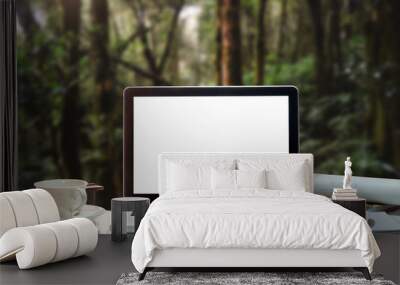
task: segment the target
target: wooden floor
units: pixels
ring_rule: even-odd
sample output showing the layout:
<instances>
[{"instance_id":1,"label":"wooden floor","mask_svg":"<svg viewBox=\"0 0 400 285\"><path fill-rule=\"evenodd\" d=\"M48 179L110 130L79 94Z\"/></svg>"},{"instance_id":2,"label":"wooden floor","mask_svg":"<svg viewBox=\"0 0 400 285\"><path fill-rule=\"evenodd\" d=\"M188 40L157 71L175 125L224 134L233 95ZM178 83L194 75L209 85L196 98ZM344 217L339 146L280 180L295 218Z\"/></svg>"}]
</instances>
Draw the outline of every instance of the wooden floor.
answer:
<instances>
[{"instance_id":1,"label":"wooden floor","mask_svg":"<svg viewBox=\"0 0 400 285\"><path fill-rule=\"evenodd\" d=\"M87 256L83 256L68 260L42 266L37 268L26 270L19 270L17 266L16 262L0 263L0 285L28 284L115 284L122 273L135 271L130 258L130 249L131 243L127 241L119 243L111 242L110 236L99 236L99 241L96 250Z\"/></svg>"}]
</instances>

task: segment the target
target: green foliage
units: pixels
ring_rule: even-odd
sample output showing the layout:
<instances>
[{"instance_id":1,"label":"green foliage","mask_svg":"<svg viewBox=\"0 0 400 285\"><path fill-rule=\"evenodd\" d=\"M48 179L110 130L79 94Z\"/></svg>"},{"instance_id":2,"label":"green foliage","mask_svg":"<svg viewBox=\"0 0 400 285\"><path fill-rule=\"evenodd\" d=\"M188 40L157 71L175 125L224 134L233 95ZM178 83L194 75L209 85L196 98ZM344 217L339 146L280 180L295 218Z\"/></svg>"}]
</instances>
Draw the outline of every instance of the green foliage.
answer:
<instances>
[{"instance_id":1,"label":"green foliage","mask_svg":"<svg viewBox=\"0 0 400 285\"><path fill-rule=\"evenodd\" d=\"M78 66L69 66L65 64L73 35L63 32L63 14L61 1L34 0L30 3L39 24L29 42L23 31L19 30L17 43L19 114L19 161L20 187L31 187L34 181L48 178L65 177L65 166L60 156L61 124L66 91L72 83L78 83L80 90L77 115L80 120L79 132L81 140L80 163L83 170L83 178L106 185L113 191L120 191L122 178L122 91L125 86L154 84L152 77L147 77L119 62L124 61L146 72L151 73L143 42L137 34L138 24L132 5L140 2L123 0L109 1L109 41L106 45L106 50L110 57L109 65L102 68L112 70L115 78L111 78L106 82L95 82L96 64L100 59L93 52L92 34L99 29L91 24L92 18L90 6L92 0L83 1L82 20ZM372 39L376 39L376 43L383 43L379 34L370 35L376 24L376 14L381 13L375 5L358 1L359 9L352 14L342 9L341 14L341 43L342 63L327 60L326 67L332 68L333 89L325 94L318 94L316 80L316 57L312 23L307 7L307 1L288 1L288 16L286 25L284 51L278 51L277 44L280 37L280 12L282 1L268 1L266 21L265 85L296 85L300 92L300 131L301 151L314 153L316 172L342 174L345 156L352 156L355 175L390 177L400 177L399 162L393 142L400 130L398 111L400 94L399 79L400 69L394 46L395 38L385 41L386 45L376 47ZM201 1L187 0L182 11L165 69L158 76L175 85L216 85L217 22L216 1ZM142 2L150 52L158 64L168 41L168 35L174 7L179 1L164 1L151 0ZM245 85L255 85L257 19L259 0L241 1L242 78ZM99 90L102 85L108 85L111 100L109 113L99 109ZM66 75L79 69L79 76L70 80ZM330 31L328 24L325 30L327 43ZM388 35L387 30L382 30L382 35ZM392 148L385 148L389 141ZM323 5L324 9L329 9L329 5Z\"/></svg>"},{"instance_id":2,"label":"green foliage","mask_svg":"<svg viewBox=\"0 0 400 285\"><path fill-rule=\"evenodd\" d=\"M294 85L298 86L302 94L308 94L312 90L313 86L314 59L312 55L305 56L296 62L286 62L280 63L276 58L276 54L271 54L267 60L268 63L265 80L269 85Z\"/></svg>"}]
</instances>

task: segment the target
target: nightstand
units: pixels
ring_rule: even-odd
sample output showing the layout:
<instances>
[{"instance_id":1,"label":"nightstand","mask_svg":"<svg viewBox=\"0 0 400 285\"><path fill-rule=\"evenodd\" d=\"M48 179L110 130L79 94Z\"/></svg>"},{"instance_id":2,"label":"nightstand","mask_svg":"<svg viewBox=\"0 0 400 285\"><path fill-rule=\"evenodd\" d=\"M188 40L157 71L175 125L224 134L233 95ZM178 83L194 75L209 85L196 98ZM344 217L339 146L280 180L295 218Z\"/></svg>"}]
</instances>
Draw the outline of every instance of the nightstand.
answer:
<instances>
[{"instance_id":1,"label":"nightstand","mask_svg":"<svg viewBox=\"0 0 400 285\"><path fill-rule=\"evenodd\" d=\"M355 198L357 199L347 200L332 200L333 202L342 206L343 207L356 213L365 219L366 217L366 199L360 198Z\"/></svg>"},{"instance_id":2,"label":"nightstand","mask_svg":"<svg viewBox=\"0 0 400 285\"><path fill-rule=\"evenodd\" d=\"M128 229L129 217L134 216L134 231L131 233L136 233L140 223L146 212L150 204L150 199L142 197L121 197L119 198L113 198L111 201L112 228L112 233L111 237L113 241L121 241L125 240L130 233Z\"/></svg>"}]
</instances>

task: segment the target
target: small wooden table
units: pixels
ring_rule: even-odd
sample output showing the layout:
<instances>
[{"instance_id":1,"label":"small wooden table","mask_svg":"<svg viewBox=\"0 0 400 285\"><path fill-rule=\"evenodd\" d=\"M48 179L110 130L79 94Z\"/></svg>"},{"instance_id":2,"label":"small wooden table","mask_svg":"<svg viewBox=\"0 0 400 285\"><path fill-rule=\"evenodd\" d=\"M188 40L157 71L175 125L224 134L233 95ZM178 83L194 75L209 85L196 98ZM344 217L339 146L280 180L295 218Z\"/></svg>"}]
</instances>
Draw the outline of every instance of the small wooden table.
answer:
<instances>
[{"instance_id":1,"label":"small wooden table","mask_svg":"<svg viewBox=\"0 0 400 285\"><path fill-rule=\"evenodd\" d=\"M348 200L338 200L332 199L333 202L340 205L345 208L356 213L365 219L366 217L366 199L360 198L354 198L356 199Z\"/></svg>"},{"instance_id":2,"label":"small wooden table","mask_svg":"<svg viewBox=\"0 0 400 285\"><path fill-rule=\"evenodd\" d=\"M87 200L87 204L96 205L96 196L97 192L105 190L103 189L105 188L101 185L98 185L94 183L88 183L87 188L86 186Z\"/></svg>"},{"instance_id":3,"label":"small wooden table","mask_svg":"<svg viewBox=\"0 0 400 285\"><path fill-rule=\"evenodd\" d=\"M150 204L150 199L142 197L122 197L118 198L113 198L111 201L112 228L112 237L111 235L113 241L122 241L126 239L127 235L126 228L127 228L126 221L124 218L125 212L131 212L130 216L134 216L135 220L134 222L135 226L134 232L136 232L142 219L144 216Z\"/></svg>"}]
</instances>

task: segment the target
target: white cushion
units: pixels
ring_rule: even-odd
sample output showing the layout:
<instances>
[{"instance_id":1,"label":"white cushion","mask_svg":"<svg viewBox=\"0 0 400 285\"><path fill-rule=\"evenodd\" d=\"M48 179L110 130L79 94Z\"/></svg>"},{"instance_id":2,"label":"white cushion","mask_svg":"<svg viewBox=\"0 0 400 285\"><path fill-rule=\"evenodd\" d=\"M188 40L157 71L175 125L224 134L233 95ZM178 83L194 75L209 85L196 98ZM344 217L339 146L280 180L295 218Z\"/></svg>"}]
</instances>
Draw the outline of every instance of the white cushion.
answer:
<instances>
[{"instance_id":1,"label":"white cushion","mask_svg":"<svg viewBox=\"0 0 400 285\"><path fill-rule=\"evenodd\" d=\"M279 165L274 169L267 172L267 176L268 184L269 188L279 190L306 191L308 184L306 172L307 172L306 165L303 161L299 163L296 163L289 165L288 164L284 165ZM281 168L278 167L281 166Z\"/></svg>"},{"instance_id":2,"label":"white cushion","mask_svg":"<svg viewBox=\"0 0 400 285\"><path fill-rule=\"evenodd\" d=\"M33 202L30 196L22 191L13 191L9 192L4 192L0 194L8 200L10 204L14 214L17 227L29 226L38 224L39 222L38 215Z\"/></svg>"},{"instance_id":3,"label":"white cushion","mask_svg":"<svg viewBox=\"0 0 400 285\"><path fill-rule=\"evenodd\" d=\"M98 230L99 235L100 234L111 234L111 211L107 211L103 208L98 206L92 205L86 205L81 208L80 214L75 217L81 217L90 219L95 225Z\"/></svg>"},{"instance_id":4,"label":"white cushion","mask_svg":"<svg viewBox=\"0 0 400 285\"><path fill-rule=\"evenodd\" d=\"M308 189L312 189L311 185L312 181L309 181L310 173L310 164L303 160L299 160L295 158L283 159L238 159L238 170L261 170L266 169L267 173L267 188L276 190L305 191Z\"/></svg>"},{"instance_id":5,"label":"white cushion","mask_svg":"<svg viewBox=\"0 0 400 285\"><path fill-rule=\"evenodd\" d=\"M0 261L8 260L11 258L16 257L18 265L20 269L26 269L36 267L50 262L54 262L73 257L85 254L91 251L96 247L98 235L96 227L90 220L82 218L75 218L73 219L46 224L24 227L20 227L9 230L0 238Z\"/></svg>"},{"instance_id":6,"label":"white cushion","mask_svg":"<svg viewBox=\"0 0 400 285\"><path fill-rule=\"evenodd\" d=\"M12 229L5 233L0 239L0 262L4 259L9 260L16 257L18 265L20 269L26 269L42 265L51 262L57 251L57 240L52 230L42 225L35 225L37 226L20 227Z\"/></svg>"},{"instance_id":7,"label":"white cushion","mask_svg":"<svg viewBox=\"0 0 400 285\"><path fill-rule=\"evenodd\" d=\"M64 223L68 223L74 227L78 235L78 247L74 255L74 257L82 255L87 253L95 249L97 244L98 238L98 231L96 227L93 222L88 219L84 218L75 218L73 219L65 220Z\"/></svg>"},{"instance_id":8,"label":"white cushion","mask_svg":"<svg viewBox=\"0 0 400 285\"><path fill-rule=\"evenodd\" d=\"M184 165L170 162L168 166L167 191L180 191L192 189L211 189L211 166L202 166Z\"/></svg>"},{"instance_id":9,"label":"white cushion","mask_svg":"<svg viewBox=\"0 0 400 285\"><path fill-rule=\"evenodd\" d=\"M237 177L237 186L239 189L242 188L267 188L267 177L266 175L267 173L265 169L260 170L256 169L258 170L238 170L236 171Z\"/></svg>"},{"instance_id":10,"label":"white cushion","mask_svg":"<svg viewBox=\"0 0 400 285\"><path fill-rule=\"evenodd\" d=\"M0 193L0 211L1 215L0 228L0 237L8 230L15 227L28 226L57 221L60 219L56 203L50 194L46 191L42 189L28 189L30 190L6 192Z\"/></svg>"},{"instance_id":11,"label":"white cushion","mask_svg":"<svg viewBox=\"0 0 400 285\"><path fill-rule=\"evenodd\" d=\"M98 230L98 233L103 235L104 234L111 234L111 211L106 211L101 215L96 217L92 220Z\"/></svg>"},{"instance_id":12,"label":"white cushion","mask_svg":"<svg viewBox=\"0 0 400 285\"><path fill-rule=\"evenodd\" d=\"M267 171L274 170L274 165L276 165L275 171L278 172L282 170L286 172L283 180L278 183L274 183L274 177L271 177L271 187L277 187L285 190L289 190L313 192L313 154L266 153L163 153L159 155L159 169L158 190L160 195L166 192L168 184L167 181L168 166L170 162L179 163L186 165L200 166L208 166L220 169L236 169L243 170L260 169L258 170L266 169ZM290 171L286 171L285 167L280 167L280 164L299 164L304 163L305 171L304 182L293 180L291 176ZM292 179L291 184L293 185L285 185L285 179ZM273 175L272 171L270 174Z\"/></svg>"},{"instance_id":13,"label":"white cushion","mask_svg":"<svg viewBox=\"0 0 400 285\"><path fill-rule=\"evenodd\" d=\"M91 220L92 222L96 217L100 216L106 212L107 211L103 208L95 205L84 205L81 209L78 216L74 216L76 217L87 218Z\"/></svg>"},{"instance_id":14,"label":"white cushion","mask_svg":"<svg viewBox=\"0 0 400 285\"><path fill-rule=\"evenodd\" d=\"M205 167L220 169L235 169L235 160L230 158L223 158L216 156L211 156L207 154L197 154L193 155L190 153L164 153L159 155L159 169L158 190L160 195L168 191L175 190L169 189L172 185L170 176L171 170L171 165L179 165L183 167L196 168L200 167L201 168ZM210 189L211 185L211 177L210 180L206 182L207 184L207 189Z\"/></svg>"},{"instance_id":15,"label":"white cushion","mask_svg":"<svg viewBox=\"0 0 400 285\"><path fill-rule=\"evenodd\" d=\"M16 227L16 221L13 210L10 203L6 197L0 194L0 237L6 232L11 229Z\"/></svg>"},{"instance_id":16,"label":"white cushion","mask_svg":"<svg viewBox=\"0 0 400 285\"><path fill-rule=\"evenodd\" d=\"M211 171L212 183L212 188L213 190L224 189L233 189L235 190L237 185L236 178L236 170L226 169L218 169L212 168Z\"/></svg>"},{"instance_id":17,"label":"white cushion","mask_svg":"<svg viewBox=\"0 0 400 285\"><path fill-rule=\"evenodd\" d=\"M38 220L39 224L55 222L60 220L60 218L57 206L53 198L46 190L40 189L30 189L22 191L23 193L28 194L34 203L35 208L38 216Z\"/></svg>"},{"instance_id":18,"label":"white cushion","mask_svg":"<svg viewBox=\"0 0 400 285\"><path fill-rule=\"evenodd\" d=\"M49 228L55 236L57 243L57 249L55 255L51 261L52 262L56 262L62 260L67 259L74 256L78 248L79 237L77 231L71 228L71 225L62 221L57 222L45 224L42 226Z\"/></svg>"}]
</instances>

